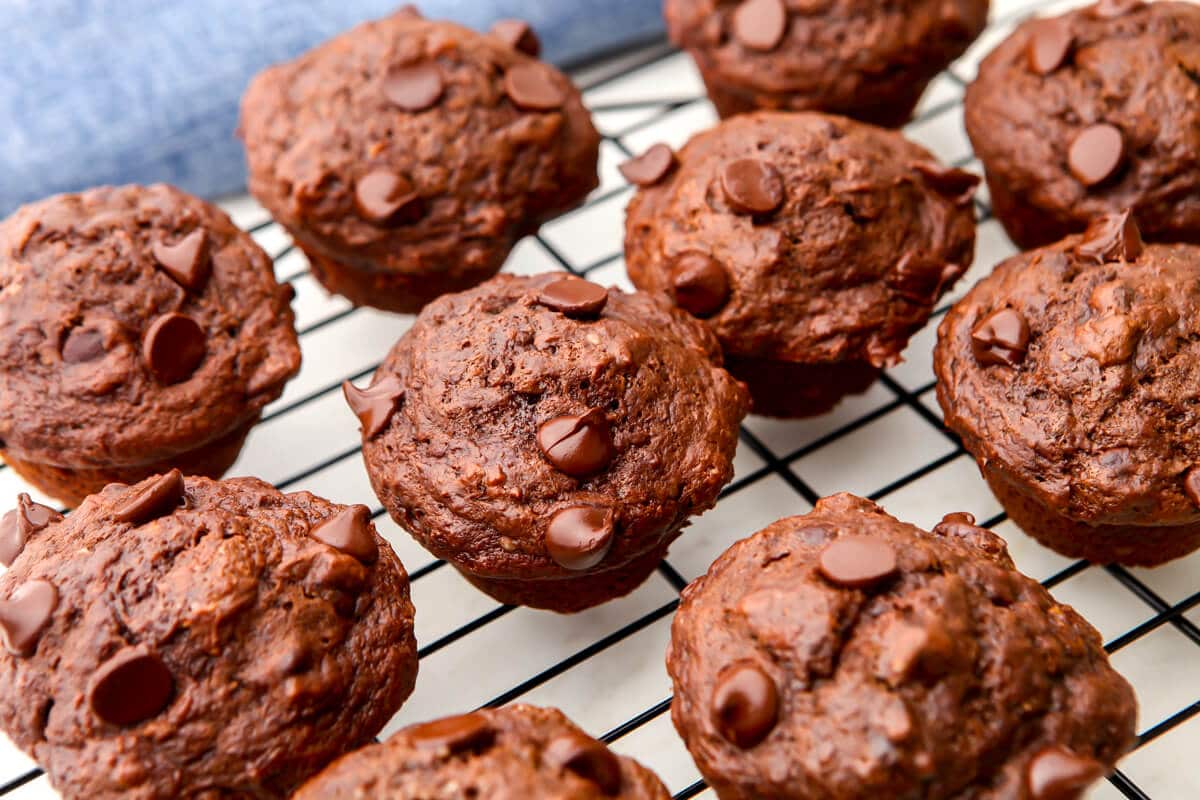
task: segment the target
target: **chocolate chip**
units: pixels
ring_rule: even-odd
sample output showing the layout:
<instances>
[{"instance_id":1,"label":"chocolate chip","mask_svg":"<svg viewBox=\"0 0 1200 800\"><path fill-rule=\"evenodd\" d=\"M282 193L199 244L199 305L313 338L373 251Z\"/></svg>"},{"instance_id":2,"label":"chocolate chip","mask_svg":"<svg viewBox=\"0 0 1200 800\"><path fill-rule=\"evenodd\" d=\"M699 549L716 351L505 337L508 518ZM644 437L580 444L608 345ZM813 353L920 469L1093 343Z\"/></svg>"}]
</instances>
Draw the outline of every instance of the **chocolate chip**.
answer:
<instances>
[{"instance_id":1,"label":"chocolate chip","mask_svg":"<svg viewBox=\"0 0 1200 800\"><path fill-rule=\"evenodd\" d=\"M542 423L537 430L538 445L546 457L557 469L570 476L580 478L587 477L605 468L616 455L610 427L602 409L591 409L583 415L563 415Z\"/></svg>"},{"instance_id":2,"label":"chocolate chip","mask_svg":"<svg viewBox=\"0 0 1200 800\"><path fill-rule=\"evenodd\" d=\"M619 166L619 171L630 183L642 186L650 186L659 182L672 170L676 163L676 158L674 152L668 145L660 143L652 146L641 155L626 161Z\"/></svg>"},{"instance_id":3,"label":"chocolate chip","mask_svg":"<svg viewBox=\"0 0 1200 800\"><path fill-rule=\"evenodd\" d=\"M33 502L27 493L20 493L18 497L18 506L0 518L0 565L10 566L21 553L29 537L34 533L63 518L61 514L49 507Z\"/></svg>"},{"instance_id":4,"label":"chocolate chip","mask_svg":"<svg viewBox=\"0 0 1200 800\"><path fill-rule=\"evenodd\" d=\"M1103 776L1107 771L1103 764L1093 759L1080 756L1061 746L1050 746L1039 751L1030 761L1026 777L1030 800L1076 800L1088 786Z\"/></svg>"},{"instance_id":5,"label":"chocolate chip","mask_svg":"<svg viewBox=\"0 0 1200 800\"><path fill-rule=\"evenodd\" d=\"M170 672L159 656L144 646L133 646L122 649L101 665L93 677L89 690L89 704L94 715L102 721L113 725L128 726L156 716L168 705L174 689L174 681Z\"/></svg>"},{"instance_id":6,"label":"chocolate chip","mask_svg":"<svg viewBox=\"0 0 1200 800\"><path fill-rule=\"evenodd\" d=\"M1145 3L1140 0L1102 0L1092 7L1092 12L1097 18L1108 19L1120 17L1144 7Z\"/></svg>"},{"instance_id":7,"label":"chocolate chip","mask_svg":"<svg viewBox=\"0 0 1200 800\"><path fill-rule=\"evenodd\" d=\"M7 600L0 602L0 633L3 637L5 647L9 653L21 657L32 655L41 634L50 621L58 602L58 592L52 584L44 580L29 580L17 587Z\"/></svg>"},{"instance_id":8,"label":"chocolate chip","mask_svg":"<svg viewBox=\"0 0 1200 800\"><path fill-rule=\"evenodd\" d=\"M410 741L418 748L440 750L456 753L468 751L480 751L490 747L495 737L495 732L485 716L478 712L436 720L410 728L406 732Z\"/></svg>"},{"instance_id":9,"label":"chocolate chip","mask_svg":"<svg viewBox=\"0 0 1200 800\"><path fill-rule=\"evenodd\" d=\"M209 277L211 265L207 252L207 237L204 229L196 229L171 246L161 239L152 244L152 253L160 268L171 278L185 288L195 292L200 291Z\"/></svg>"},{"instance_id":10,"label":"chocolate chip","mask_svg":"<svg viewBox=\"0 0 1200 800\"><path fill-rule=\"evenodd\" d=\"M595 785L606 795L617 795L621 787L621 768L619 760L603 743L585 735L574 733L569 733L556 737L547 744L543 756L546 762L573 773Z\"/></svg>"},{"instance_id":11,"label":"chocolate chip","mask_svg":"<svg viewBox=\"0 0 1200 800\"><path fill-rule=\"evenodd\" d=\"M504 80L504 90L506 94L515 105L523 110L550 111L558 109L566 102L567 94L559 81L546 66L539 63L528 63L514 66L506 72Z\"/></svg>"},{"instance_id":12,"label":"chocolate chip","mask_svg":"<svg viewBox=\"0 0 1200 800\"><path fill-rule=\"evenodd\" d=\"M914 162L910 167L920 174L926 184L941 195L952 199L955 205L962 206L970 204L981 179L970 172L930 162Z\"/></svg>"},{"instance_id":13,"label":"chocolate chip","mask_svg":"<svg viewBox=\"0 0 1200 800\"><path fill-rule=\"evenodd\" d=\"M1107 214L1091 222L1075 249L1076 254L1082 258L1089 259L1101 264L1116 261L1135 262L1143 250L1143 241L1132 211L1128 209L1119 213Z\"/></svg>"},{"instance_id":14,"label":"chocolate chip","mask_svg":"<svg viewBox=\"0 0 1200 800\"><path fill-rule=\"evenodd\" d=\"M518 51L535 58L540 55L541 43L535 32L527 22L515 19L503 19L497 21L491 26L490 35L499 39Z\"/></svg>"},{"instance_id":15,"label":"chocolate chip","mask_svg":"<svg viewBox=\"0 0 1200 800\"><path fill-rule=\"evenodd\" d=\"M409 180L386 169L379 168L370 171L355 182L355 208L360 216L373 225L381 226L414 221L422 214L421 199Z\"/></svg>"},{"instance_id":16,"label":"chocolate chip","mask_svg":"<svg viewBox=\"0 0 1200 800\"><path fill-rule=\"evenodd\" d=\"M739 662L725 667L718 675L712 698L712 720L719 733L727 740L743 749L752 748L766 738L777 722L779 699L775 683L760 667L751 662Z\"/></svg>"},{"instance_id":17,"label":"chocolate chip","mask_svg":"<svg viewBox=\"0 0 1200 800\"><path fill-rule=\"evenodd\" d=\"M671 270L671 280L676 304L696 317L705 318L714 314L726 304L730 294L729 277L721 264L706 254L695 251L682 253L675 261Z\"/></svg>"},{"instance_id":18,"label":"chocolate chip","mask_svg":"<svg viewBox=\"0 0 1200 800\"><path fill-rule=\"evenodd\" d=\"M1102 183L1116 173L1124 159L1124 142L1121 130L1110 124L1100 123L1087 127L1076 136L1069 149L1068 156L1068 165L1074 177L1081 183L1089 187Z\"/></svg>"},{"instance_id":19,"label":"chocolate chip","mask_svg":"<svg viewBox=\"0 0 1200 800\"><path fill-rule=\"evenodd\" d=\"M411 65L391 68L383 79L382 90L386 98L394 105L407 112L419 112L433 107L440 99L444 91L444 83L440 69L433 63L422 63Z\"/></svg>"},{"instance_id":20,"label":"chocolate chip","mask_svg":"<svg viewBox=\"0 0 1200 800\"><path fill-rule=\"evenodd\" d=\"M887 541L870 536L842 536L827 546L820 555L818 570L826 579L838 586L854 589L871 589L892 578L898 573L896 551Z\"/></svg>"},{"instance_id":21,"label":"chocolate chip","mask_svg":"<svg viewBox=\"0 0 1200 800\"><path fill-rule=\"evenodd\" d=\"M1028 40L1026 54L1029 67L1035 74L1046 75L1052 73L1065 63L1073 45L1073 36L1066 22L1061 19L1048 19L1035 23Z\"/></svg>"},{"instance_id":22,"label":"chocolate chip","mask_svg":"<svg viewBox=\"0 0 1200 800\"><path fill-rule=\"evenodd\" d=\"M614 514L611 509L591 506L576 506L563 509L554 514L547 527L545 542L551 558L560 565L568 569L578 571L590 569L601 562L610 549L614 533Z\"/></svg>"},{"instance_id":23,"label":"chocolate chip","mask_svg":"<svg viewBox=\"0 0 1200 800\"><path fill-rule=\"evenodd\" d=\"M747 48L758 51L767 52L775 50L782 40L787 28L788 14L783 0L744 0L735 12L732 19L734 36Z\"/></svg>"},{"instance_id":24,"label":"chocolate chip","mask_svg":"<svg viewBox=\"0 0 1200 800\"><path fill-rule=\"evenodd\" d=\"M370 510L364 505L355 505L340 510L310 530L310 535L319 541L351 556L365 564L372 564L378 559L378 546L371 524Z\"/></svg>"},{"instance_id":25,"label":"chocolate chip","mask_svg":"<svg viewBox=\"0 0 1200 800\"><path fill-rule=\"evenodd\" d=\"M1190 501L1199 508L1200 506L1200 467L1193 467L1187 472L1184 482L1184 487L1185 493Z\"/></svg>"},{"instance_id":26,"label":"chocolate chip","mask_svg":"<svg viewBox=\"0 0 1200 800\"><path fill-rule=\"evenodd\" d=\"M543 287L537 296L537 302L569 317L580 319L598 317L607 303L608 293L604 287L583 279L570 276L552 282Z\"/></svg>"},{"instance_id":27,"label":"chocolate chip","mask_svg":"<svg viewBox=\"0 0 1200 800\"><path fill-rule=\"evenodd\" d=\"M771 213L780 207L784 200L784 189L782 179L777 170L771 165L759 159L747 158L731 162L724 167L721 174L721 183L727 203L736 213L761 215Z\"/></svg>"},{"instance_id":28,"label":"chocolate chip","mask_svg":"<svg viewBox=\"0 0 1200 800\"><path fill-rule=\"evenodd\" d=\"M978 363L983 366L996 365L1018 366L1024 361L1031 332L1024 317L1014 309L1005 308L997 310L977 324L971 334L972 351Z\"/></svg>"},{"instance_id":29,"label":"chocolate chip","mask_svg":"<svg viewBox=\"0 0 1200 800\"><path fill-rule=\"evenodd\" d=\"M892 272L886 278L888 285L898 294L916 303L924 304L931 303L961 276L964 270L961 265L953 263L942 263L928 260L925 253L913 250L907 250L901 256Z\"/></svg>"},{"instance_id":30,"label":"chocolate chip","mask_svg":"<svg viewBox=\"0 0 1200 800\"><path fill-rule=\"evenodd\" d=\"M61 353L64 362L70 364L91 362L101 357L105 354L104 340L101 332L91 328L74 328L69 333L62 346Z\"/></svg>"},{"instance_id":31,"label":"chocolate chip","mask_svg":"<svg viewBox=\"0 0 1200 800\"><path fill-rule=\"evenodd\" d=\"M149 480L142 485L129 490L113 512L113 517L119 521L128 523L136 527L159 517L172 513L178 506L184 495L185 484L181 472L176 468L169 472Z\"/></svg>"},{"instance_id":32,"label":"chocolate chip","mask_svg":"<svg viewBox=\"0 0 1200 800\"><path fill-rule=\"evenodd\" d=\"M175 384L190 377L206 356L206 339L204 331L196 321L186 315L171 311L155 319L148 328L143 340L143 357L150 371L159 382L166 384Z\"/></svg>"},{"instance_id":33,"label":"chocolate chip","mask_svg":"<svg viewBox=\"0 0 1200 800\"><path fill-rule=\"evenodd\" d=\"M405 395L405 391L398 377L390 375L378 380L367 389L359 389L347 380L342 385L344 396L348 405L360 420L363 436L368 440L380 433L387 425Z\"/></svg>"}]
</instances>

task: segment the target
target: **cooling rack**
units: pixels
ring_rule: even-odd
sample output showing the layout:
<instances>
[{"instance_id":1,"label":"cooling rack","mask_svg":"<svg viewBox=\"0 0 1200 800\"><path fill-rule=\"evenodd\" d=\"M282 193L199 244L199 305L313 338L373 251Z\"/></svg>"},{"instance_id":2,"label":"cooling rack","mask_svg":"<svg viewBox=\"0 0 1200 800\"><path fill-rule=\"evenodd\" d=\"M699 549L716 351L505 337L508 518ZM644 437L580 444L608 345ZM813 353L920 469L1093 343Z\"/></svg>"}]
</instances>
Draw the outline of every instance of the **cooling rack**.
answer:
<instances>
[{"instance_id":1,"label":"cooling rack","mask_svg":"<svg viewBox=\"0 0 1200 800\"><path fill-rule=\"evenodd\" d=\"M418 546L384 514L368 483L359 454L358 422L344 405L339 387L344 378L364 382L412 318L354 307L321 291L285 233L249 198L234 198L222 204L275 258L277 275L296 289L295 309L304 355L304 367L254 431L231 474L259 476L286 490L308 490L340 502L366 504L411 574L421 666L416 692L381 735L422 719L515 701L559 706L586 729L657 771L677 798L714 799L669 723L670 683L662 663L680 590L730 544L780 517L808 511L819 496L845 490L868 496L902 519L930 528L946 511L968 510L1007 540L1018 566L1076 608L1101 631L1115 666L1135 685L1140 705L1138 745L1111 778L1088 793L1089 800L1128 798L1186 800L1200 795L1200 553L1154 570L1091 566L1055 555L1020 532L1004 515L956 438L943 429L933 390L931 353L936 325L948 305L1012 250L982 191L976 206L980 223L976 264L906 351L904 363L886 372L876 385L817 419L788 422L749 417L742 429L735 476L717 506L686 530L656 574L630 596L571 617L496 604ZM616 169L619 162L661 140L677 147L716 119L688 58L660 42L574 72L603 135L600 185L584 207L550 224L516 248L506 269L522 274L562 269L630 289L621 258L624 208L632 193ZM992 25L971 50L932 84L906 133L950 164L979 172L961 124L961 99L980 59L1027 14L1061 11L1077 1L993 0ZM0 794L9 800L58 797L34 763L0 736ZM0 499L28 489L11 470L0 468Z\"/></svg>"}]
</instances>

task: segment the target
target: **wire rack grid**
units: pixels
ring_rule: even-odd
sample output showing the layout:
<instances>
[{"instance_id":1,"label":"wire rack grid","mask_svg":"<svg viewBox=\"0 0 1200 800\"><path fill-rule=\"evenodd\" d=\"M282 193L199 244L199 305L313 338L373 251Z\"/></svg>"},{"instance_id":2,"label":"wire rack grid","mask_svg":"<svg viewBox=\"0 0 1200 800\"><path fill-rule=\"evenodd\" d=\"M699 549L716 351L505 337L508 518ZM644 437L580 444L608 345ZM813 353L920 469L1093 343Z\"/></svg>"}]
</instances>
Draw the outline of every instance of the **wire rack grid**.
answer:
<instances>
[{"instance_id":1,"label":"wire rack grid","mask_svg":"<svg viewBox=\"0 0 1200 800\"><path fill-rule=\"evenodd\" d=\"M411 573L421 665L417 690L381 736L417 720L515 701L559 706L586 729L657 771L677 798L712 797L669 721L670 683L662 663L679 591L730 544L780 517L805 512L821 496L845 489L870 497L901 518L929 528L948 510L967 510L1007 539L1017 564L1099 628L1115 665L1135 686L1140 704L1139 744L1110 779L1091 790L1087 799L1146 798L1177 800L1200 797L1200 770L1191 760L1200 749L1200 553L1152 571L1073 562L1039 546L1007 520L957 439L943 428L933 392L931 353L936 323L948 305L1000 260L1014 252L981 193L977 208L980 223L976 264L908 348L905 363L888 371L874 387L817 419L787 422L750 417L742 428L735 475L716 508L693 523L655 575L630 596L571 617L496 604L414 543L383 511L370 489L359 455L357 421L342 404L340 382L367 378L413 318L354 307L321 291L284 231L247 197L222 204L275 258L277 276L292 284L305 365L252 434L232 474L257 475L286 490L306 489L343 503L365 503ZM661 42L575 72L603 135L601 185L582 208L549 224L515 250L506 269L520 273L565 270L630 289L621 258L624 208L632 192L615 167L659 140L676 147L716 120L689 59ZM1061 11L1079 1L993 0L992 25L976 45L932 84L906 133L948 163L979 172L961 126L961 99L979 59L1029 13ZM16 800L58 797L32 761L0 736L0 795ZM29 490L11 470L0 468L0 498Z\"/></svg>"}]
</instances>

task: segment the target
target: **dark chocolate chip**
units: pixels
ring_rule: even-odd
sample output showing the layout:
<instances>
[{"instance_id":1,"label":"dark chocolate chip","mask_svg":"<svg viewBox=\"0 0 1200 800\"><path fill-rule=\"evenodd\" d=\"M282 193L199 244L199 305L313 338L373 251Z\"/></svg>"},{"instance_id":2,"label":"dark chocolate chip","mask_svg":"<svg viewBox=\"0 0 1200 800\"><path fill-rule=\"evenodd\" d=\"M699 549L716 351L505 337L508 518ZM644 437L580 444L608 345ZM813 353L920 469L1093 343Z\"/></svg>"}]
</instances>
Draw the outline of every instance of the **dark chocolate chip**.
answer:
<instances>
[{"instance_id":1,"label":"dark chocolate chip","mask_svg":"<svg viewBox=\"0 0 1200 800\"><path fill-rule=\"evenodd\" d=\"M784 200L784 190L782 178L774 167L761 159L753 158L746 158L731 162L724 167L721 174L721 183L727 203L736 213L760 215L771 213L780 207Z\"/></svg>"},{"instance_id":2,"label":"dark chocolate chip","mask_svg":"<svg viewBox=\"0 0 1200 800\"><path fill-rule=\"evenodd\" d=\"M570 772L592 783L607 795L615 795L619 793L622 781L620 761L602 742L585 735L574 733L568 733L557 737L548 743L544 752L544 758L546 762Z\"/></svg>"},{"instance_id":3,"label":"dark chocolate chip","mask_svg":"<svg viewBox=\"0 0 1200 800\"><path fill-rule=\"evenodd\" d=\"M210 274L211 264L207 251L207 237L204 229L196 229L171 246L163 240L158 240L152 246L152 253L160 268L170 277L186 289L197 292L202 289Z\"/></svg>"},{"instance_id":4,"label":"dark chocolate chip","mask_svg":"<svg viewBox=\"0 0 1200 800\"><path fill-rule=\"evenodd\" d=\"M933 162L914 162L911 167L921 175L926 185L945 197L951 198L956 205L963 206L970 203L980 182L980 178L972 173L959 169L947 167Z\"/></svg>"},{"instance_id":5,"label":"dark chocolate chip","mask_svg":"<svg viewBox=\"0 0 1200 800\"><path fill-rule=\"evenodd\" d=\"M1094 16L1103 19L1108 19L1120 17L1144 7L1145 3L1140 0L1101 0L1091 9Z\"/></svg>"},{"instance_id":6,"label":"dark chocolate chip","mask_svg":"<svg viewBox=\"0 0 1200 800\"><path fill-rule=\"evenodd\" d=\"M415 746L425 749L445 750L451 753L486 750L494 742L495 731L483 714L471 713L437 720L409 728L406 733L409 739Z\"/></svg>"},{"instance_id":7,"label":"dark chocolate chip","mask_svg":"<svg viewBox=\"0 0 1200 800\"><path fill-rule=\"evenodd\" d=\"M355 208L360 216L373 225L382 226L415 221L423 212L421 199L409 180L386 169L379 168L370 171L355 182Z\"/></svg>"},{"instance_id":8,"label":"dark chocolate chip","mask_svg":"<svg viewBox=\"0 0 1200 800\"><path fill-rule=\"evenodd\" d=\"M371 524L370 510L364 505L353 505L339 511L310 530L310 535L319 541L351 556L365 564L372 564L378 559L378 546Z\"/></svg>"},{"instance_id":9,"label":"dark chocolate chip","mask_svg":"<svg viewBox=\"0 0 1200 800\"><path fill-rule=\"evenodd\" d=\"M616 455L610 427L602 409L592 409L582 415L563 415L542 423L537 430L537 441L546 458L559 470L568 475L579 478L587 477L605 469Z\"/></svg>"},{"instance_id":10,"label":"dark chocolate chip","mask_svg":"<svg viewBox=\"0 0 1200 800\"><path fill-rule=\"evenodd\" d=\"M624 162L619 167L619 171L630 183L642 186L650 186L658 183L672 170L676 163L676 158L674 152L668 145L660 143L652 146L639 156Z\"/></svg>"},{"instance_id":11,"label":"dark chocolate chip","mask_svg":"<svg viewBox=\"0 0 1200 800\"><path fill-rule=\"evenodd\" d=\"M757 51L768 52L775 50L782 40L787 28L788 14L783 0L744 0L733 14L733 32L737 40L747 48Z\"/></svg>"},{"instance_id":12,"label":"dark chocolate chip","mask_svg":"<svg viewBox=\"0 0 1200 800\"><path fill-rule=\"evenodd\" d=\"M389 375L377 381L366 389L359 389L348 381L343 383L343 393L348 405L360 420L363 436L368 440L380 433L387 425L405 395L405 390L397 376Z\"/></svg>"},{"instance_id":13,"label":"dark chocolate chip","mask_svg":"<svg viewBox=\"0 0 1200 800\"><path fill-rule=\"evenodd\" d=\"M978 363L983 366L996 365L1019 366L1023 361L1027 351L1030 334L1030 330L1024 317L1014 309L1006 308L997 310L977 324L971 334L972 351Z\"/></svg>"},{"instance_id":14,"label":"dark chocolate chip","mask_svg":"<svg viewBox=\"0 0 1200 800\"><path fill-rule=\"evenodd\" d=\"M746 661L735 663L725 667L718 675L712 698L712 720L719 733L726 739L740 748L749 749L762 742L776 725L779 707L778 691L773 679L754 663Z\"/></svg>"},{"instance_id":15,"label":"dark chocolate chip","mask_svg":"<svg viewBox=\"0 0 1200 800\"><path fill-rule=\"evenodd\" d=\"M0 565L10 566L21 553L29 537L34 533L63 518L61 514L49 507L33 502L27 493L20 493L18 497L18 506L0 518Z\"/></svg>"},{"instance_id":16,"label":"dark chocolate chip","mask_svg":"<svg viewBox=\"0 0 1200 800\"><path fill-rule=\"evenodd\" d=\"M391 68L383 79L382 90L386 98L394 105L407 112L419 112L433 107L444 93L444 83L440 69L433 63L421 63L407 66Z\"/></svg>"},{"instance_id":17,"label":"dark chocolate chip","mask_svg":"<svg viewBox=\"0 0 1200 800\"><path fill-rule=\"evenodd\" d=\"M566 102L567 94L559 79L551 73L548 67L540 63L527 63L514 66L506 72L504 80L504 92L519 109L537 111L550 111L558 109Z\"/></svg>"},{"instance_id":18,"label":"dark chocolate chip","mask_svg":"<svg viewBox=\"0 0 1200 800\"><path fill-rule=\"evenodd\" d=\"M91 328L74 328L69 333L63 344L61 352L64 363L70 364L91 362L103 356L105 351L103 334L99 331Z\"/></svg>"},{"instance_id":19,"label":"dark chocolate chip","mask_svg":"<svg viewBox=\"0 0 1200 800\"><path fill-rule=\"evenodd\" d=\"M1089 126L1079 133L1071 144L1068 153L1068 165L1073 176L1081 183L1089 187L1102 183L1115 174L1122 164L1125 156L1124 138L1119 128L1107 123L1100 123Z\"/></svg>"},{"instance_id":20,"label":"dark chocolate chip","mask_svg":"<svg viewBox=\"0 0 1200 800\"><path fill-rule=\"evenodd\" d=\"M49 623L58 602L58 592L52 584L44 580L31 580L23 583L15 589L7 600L0 602L0 633L3 637L5 647L10 654L23 657L32 654L43 631Z\"/></svg>"},{"instance_id":21,"label":"dark chocolate chip","mask_svg":"<svg viewBox=\"0 0 1200 800\"><path fill-rule=\"evenodd\" d=\"M1066 62L1072 48L1074 39L1066 21L1061 19L1049 19L1036 22L1028 40L1026 54L1029 68L1035 73L1041 75L1051 74Z\"/></svg>"},{"instance_id":22,"label":"dark chocolate chip","mask_svg":"<svg viewBox=\"0 0 1200 800\"><path fill-rule=\"evenodd\" d=\"M150 371L159 382L166 384L178 383L190 377L205 358L207 345L204 331L196 321L182 313L170 312L155 319L148 328L143 340L143 357Z\"/></svg>"},{"instance_id":23,"label":"dark chocolate chip","mask_svg":"<svg viewBox=\"0 0 1200 800\"><path fill-rule=\"evenodd\" d=\"M827 546L821 553L818 568L823 577L838 586L854 589L871 589L894 577L898 572L897 556L893 547L886 541L870 536L842 536Z\"/></svg>"},{"instance_id":24,"label":"dark chocolate chip","mask_svg":"<svg viewBox=\"0 0 1200 800\"><path fill-rule=\"evenodd\" d=\"M709 255L695 251L682 253L675 261L671 270L671 281L676 304L696 317L705 318L713 315L725 305L730 295L729 277L723 266Z\"/></svg>"},{"instance_id":25,"label":"dark chocolate chip","mask_svg":"<svg viewBox=\"0 0 1200 800\"><path fill-rule=\"evenodd\" d=\"M1093 759L1080 756L1061 746L1049 746L1034 755L1028 766L1027 777L1030 800L1077 800L1087 787L1103 776L1107 771L1103 764Z\"/></svg>"},{"instance_id":26,"label":"dark chocolate chip","mask_svg":"<svg viewBox=\"0 0 1200 800\"><path fill-rule=\"evenodd\" d=\"M608 292L604 287L580 278L569 276L552 282L543 287L537 296L537 302L569 317L578 319L595 318L599 316L608 301Z\"/></svg>"},{"instance_id":27,"label":"dark chocolate chip","mask_svg":"<svg viewBox=\"0 0 1200 800\"><path fill-rule=\"evenodd\" d=\"M496 21L491 27L490 35L499 39L518 51L535 58L540 55L541 47L540 41L532 27L526 21L515 19L504 19Z\"/></svg>"},{"instance_id":28,"label":"dark chocolate chip","mask_svg":"<svg viewBox=\"0 0 1200 800\"><path fill-rule=\"evenodd\" d=\"M545 540L548 552L554 561L567 569L578 571L590 569L601 562L611 547L615 529L614 514L611 509L591 506L575 506L562 509L554 514L548 525Z\"/></svg>"},{"instance_id":29,"label":"dark chocolate chip","mask_svg":"<svg viewBox=\"0 0 1200 800\"><path fill-rule=\"evenodd\" d=\"M89 690L89 704L94 715L104 722L115 725L128 726L156 716L168 705L174 690L174 681L170 672L159 656L144 646L133 646L122 649L101 665L93 677Z\"/></svg>"},{"instance_id":30,"label":"dark chocolate chip","mask_svg":"<svg viewBox=\"0 0 1200 800\"><path fill-rule=\"evenodd\" d=\"M1076 254L1082 258L1089 259L1101 264L1116 261L1134 262L1143 251L1143 241L1132 211L1127 209L1123 212L1108 214L1092 221L1075 249Z\"/></svg>"},{"instance_id":31,"label":"dark chocolate chip","mask_svg":"<svg viewBox=\"0 0 1200 800\"><path fill-rule=\"evenodd\" d=\"M927 259L923 253L909 249L902 254L893 271L887 277L887 283L896 293L916 303L927 304L932 302L960 277L964 270L960 264L934 262Z\"/></svg>"},{"instance_id":32,"label":"dark chocolate chip","mask_svg":"<svg viewBox=\"0 0 1200 800\"><path fill-rule=\"evenodd\" d=\"M1192 467L1186 474L1184 481L1184 487L1185 493L1190 501L1199 508L1200 506L1200 467Z\"/></svg>"},{"instance_id":33,"label":"dark chocolate chip","mask_svg":"<svg viewBox=\"0 0 1200 800\"><path fill-rule=\"evenodd\" d=\"M177 468L167 473L148 480L139 487L130 489L113 512L113 517L119 521L128 523L136 527L146 523L156 518L170 514L177 508L184 495L185 484L181 473Z\"/></svg>"}]
</instances>

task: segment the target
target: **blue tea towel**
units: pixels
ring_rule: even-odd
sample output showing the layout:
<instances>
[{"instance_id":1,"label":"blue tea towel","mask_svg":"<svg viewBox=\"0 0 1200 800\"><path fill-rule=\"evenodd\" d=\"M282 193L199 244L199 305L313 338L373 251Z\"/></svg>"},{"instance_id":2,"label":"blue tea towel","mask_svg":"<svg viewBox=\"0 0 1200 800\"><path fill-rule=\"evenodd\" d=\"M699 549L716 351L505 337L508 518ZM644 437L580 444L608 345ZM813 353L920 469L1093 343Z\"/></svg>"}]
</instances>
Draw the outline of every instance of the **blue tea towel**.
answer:
<instances>
[{"instance_id":1,"label":"blue tea towel","mask_svg":"<svg viewBox=\"0 0 1200 800\"><path fill-rule=\"evenodd\" d=\"M21 204L56 192L77 190L98 184L165 181L208 197L239 191L244 185L244 157L235 135L239 99L250 78L267 65L291 58L358 22L391 14L404 0L1 0L0 5L0 216ZM416 5L430 19L449 19L484 31L498 18L513 17L529 20L542 38L546 58L561 64L662 33L661 0L423 0Z\"/></svg>"}]
</instances>

